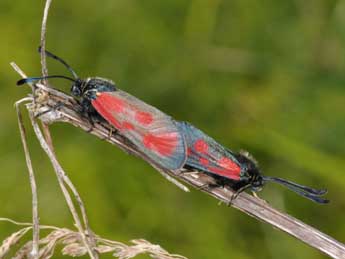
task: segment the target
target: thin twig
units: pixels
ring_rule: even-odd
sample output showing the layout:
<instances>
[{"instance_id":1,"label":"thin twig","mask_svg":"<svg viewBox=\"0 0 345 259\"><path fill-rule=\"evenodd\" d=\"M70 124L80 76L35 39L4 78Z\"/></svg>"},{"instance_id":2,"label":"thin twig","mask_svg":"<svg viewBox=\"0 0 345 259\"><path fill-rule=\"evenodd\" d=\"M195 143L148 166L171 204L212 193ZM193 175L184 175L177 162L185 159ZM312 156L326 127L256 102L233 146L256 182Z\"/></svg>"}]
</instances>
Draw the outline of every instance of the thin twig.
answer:
<instances>
[{"instance_id":1,"label":"thin twig","mask_svg":"<svg viewBox=\"0 0 345 259\"><path fill-rule=\"evenodd\" d=\"M24 222L20 222L13 220L9 218L6 218L0 217L0 221L6 221L19 226L30 226L34 225L32 223Z\"/></svg>"},{"instance_id":2,"label":"thin twig","mask_svg":"<svg viewBox=\"0 0 345 259\"><path fill-rule=\"evenodd\" d=\"M42 21L41 32L41 38L40 42L41 50L41 54L40 52L41 58L42 76L46 76L48 75L48 71L46 63L46 55L45 51L46 47L46 34L47 22L49 11L49 9L51 5L52 0L47 0L45 4L44 12ZM46 81L45 79L44 84L47 84L47 80Z\"/></svg>"},{"instance_id":3,"label":"thin twig","mask_svg":"<svg viewBox=\"0 0 345 259\"><path fill-rule=\"evenodd\" d=\"M42 129L46 140L48 145L49 145L52 150L52 152L55 152L54 149L53 143L51 135L49 128L49 125L45 123L42 123Z\"/></svg>"},{"instance_id":4,"label":"thin twig","mask_svg":"<svg viewBox=\"0 0 345 259\"><path fill-rule=\"evenodd\" d=\"M27 78L27 76L18 66L15 62L10 62L10 64L15 71L23 78ZM28 84L31 85L31 83Z\"/></svg>"},{"instance_id":5,"label":"thin twig","mask_svg":"<svg viewBox=\"0 0 345 259\"><path fill-rule=\"evenodd\" d=\"M33 225L32 223L24 222L19 222L12 219L0 217L0 221L4 221L9 222L15 225L20 226L28 226L32 227ZM55 226L43 225L39 225L39 228L42 229L50 229L57 230L62 228L60 228Z\"/></svg>"},{"instance_id":6,"label":"thin twig","mask_svg":"<svg viewBox=\"0 0 345 259\"><path fill-rule=\"evenodd\" d=\"M79 206L82 216L84 224L86 231L87 234L91 236L93 235L91 230L89 226L89 223L86 211L85 206L76 188L72 182L65 173L64 175L64 180L65 182L72 192Z\"/></svg>"},{"instance_id":7,"label":"thin twig","mask_svg":"<svg viewBox=\"0 0 345 259\"><path fill-rule=\"evenodd\" d=\"M98 258L97 252L92 249L93 245L89 241L88 237L86 236L84 231L76 209L74 205L71 197L64 183L64 178L66 175L64 171L46 141L36 121L35 120L34 115L29 109L29 116L35 133L40 143L43 150L45 151L49 158L57 175L60 187L62 190L67 203L76 224L76 226L82 237L83 242L91 258Z\"/></svg>"},{"instance_id":8,"label":"thin twig","mask_svg":"<svg viewBox=\"0 0 345 259\"><path fill-rule=\"evenodd\" d=\"M38 202L37 187L34 173L31 160L27 143L26 138L26 133L19 105L24 101L31 101L32 103L32 98L24 98L15 103L15 107L17 112L17 116L20 133L28 170L29 172L29 178L31 187L32 195L32 209L33 231L33 238L31 255L33 259L38 258L39 254L39 225L38 206Z\"/></svg>"},{"instance_id":9,"label":"thin twig","mask_svg":"<svg viewBox=\"0 0 345 259\"><path fill-rule=\"evenodd\" d=\"M144 154L140 152L122 136L117 133L111 134L111 127L103 123L96 123L90 132L90 123L78 114L78 104L69 96L54 89L45 89L39 84L36 86L44 91L48 91L50 94L49 100L44 105L51 107L55 107L58 102L63 104L59 110L59 116L52 112L44 115L40 119L51 122L66 122L78 127L95 136L119 147L127 152L143 159L152 165L155 169L185 182L227 204L231 201L233 192L226 188L201 188L214 180L201 172L191 171L184 169L179 172L173 172L162 168ZM273 208L267 203L246 193L242 193L232 202L231 206L238 209L251 216L269 224L289 234L332 257L335 258L345 259L345 245L314 228L292 217Z\"/></svg>"}]
</instances>

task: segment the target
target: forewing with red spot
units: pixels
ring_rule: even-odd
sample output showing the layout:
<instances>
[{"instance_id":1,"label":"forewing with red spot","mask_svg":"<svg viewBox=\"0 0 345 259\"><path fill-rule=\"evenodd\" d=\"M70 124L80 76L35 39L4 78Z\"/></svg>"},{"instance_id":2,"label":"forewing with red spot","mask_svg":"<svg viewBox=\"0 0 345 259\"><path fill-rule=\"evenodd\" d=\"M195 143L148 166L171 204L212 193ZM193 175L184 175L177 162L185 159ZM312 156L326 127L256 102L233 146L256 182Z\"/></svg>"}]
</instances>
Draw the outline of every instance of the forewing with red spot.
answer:
<instances>
[{"instance_id":1,"label":"forewing with red spot","mask_svg":"<svg viewBox=\"0 0 345 259\"><path fill-rule=\"evenodd\" d=\"M221 176L236 181L240 180L240 176L241 170L240 164L232 153L200 130L196 128L192 125L188 123L184 122L179 122L178 124L185 137L188 152L187 153L188 157L187 158L186 165L190 166L199 170L205 171L205 172Z\"/></svg>"},{"instance_id":2,"label":"forewing with red spot","mask_svg":"<svg viewBox=\"0 0 345 259\"><path fill-rule=\"evenodd\" d=\"M160 111L154 107L120 90L110 92L98 92L96 99L92 100L92 106L96 109L98 113L117 129L120 133L134 144L140 151L144 152L147 156L158 164L167 169L173 170L180 169L184 164L186 160L186 150L185 141L175 121L169 116Z\"/></svg>"}]
</instances>

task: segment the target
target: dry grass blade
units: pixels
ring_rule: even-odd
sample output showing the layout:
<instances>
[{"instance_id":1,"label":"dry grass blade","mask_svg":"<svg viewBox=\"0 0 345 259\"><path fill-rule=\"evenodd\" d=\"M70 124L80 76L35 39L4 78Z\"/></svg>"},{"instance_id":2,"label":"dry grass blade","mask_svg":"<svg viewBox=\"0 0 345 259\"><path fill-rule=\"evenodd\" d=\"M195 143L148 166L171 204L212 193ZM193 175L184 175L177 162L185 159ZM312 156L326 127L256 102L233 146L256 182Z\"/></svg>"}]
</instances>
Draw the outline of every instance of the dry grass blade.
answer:
<instances>
[{"instance_id":1,"label":"dry grass blade","mask_svg":"<svg viewBox=\"0 0 345 259\"><path fill-rule=\"evenodd\" d=\"M30 258L29 256L31 248L32 248L32 241L30 241L28 242L17 251L15 255L12 259L23 259Z\"/></svg>"},{"instance_id":2,"label":"dry grass blade","mask_svg":"<svg viewBox=\"0 0 345 259\"><path fill-rule=\"evenodd\" d=\"M130 241L135 245L129 245L116 241L105 239L95 235L96 244L95 245L95 249L99 254L112 253L114 257L121 259L129 259L141 254L148 254L151 258L158 259L187 259L186 257L179 255L171 254L158 245L155 245L143 239L138 239ZM53 256L57 245L63 245L62 254L74 257L79 257L87 254L88 252L87 248L83 241L82 235L78 232L69 229L50 226L40 226L40 229L52 230L49 234L39 240L39 244L40 248L39 253L39 258L49 259ZM31 227L26 227L14 233L6 239L0 249L0 258L3 258L10 250L28 231L32 229L32 225ZM33 242L29 241L20 247L13 258L18 259L31 258L31 253ZM26 225L29 223L19 223L8 219L4 219L17 225Z\"/></svg>"},{"instance_id":3,"label":"dry grass blade","mask_svg":"<svg viewBox=\"0 0 345 259\"><path fill-rule=\"evenodd\" d=\"M45 4L44 12L42 21L41 32L41 37L40 44L42 49L41 54L41 58L42 74L43 76L47 76L48 75L48 71L46 63L46 56L45 52L46 38L46 32L47 22L49 11L49 9L51 5L52 0L47 0ZM47 83L46 81L45 83Z\"/></svg>"},{"instance_id":4,"label":"dry grass blade","mask_svg":"<svg viewBox=\"0 0 345 259\"><path fill-rule=\"evenodd\" d=\"M126 249L119 249L120 251L115 252L114 255L120 259L128 259L133 258L138 255L141 254L147 254L151 257L155 259L186 259L186 257L178 255L169 254L166 250L162 249L159 245L154 245L147 241L143 239L139 239L130 241L136 245L131 246L127 246Z\"/></svg>"},{"instance_id":5,"label":"dry grass blade","mask_svg":"<svg viewBox=\"0 0 345 259\"><path fill-rule=\"evenodd\" d=\"M84 246L81 245L77 243L73 243L68 245L63 248L62 253L64 255L68 255L73 257L77 257L85 255L87 252L87 251Z\"/></svg>"},{"instance_id":6,"label":"dry grass blade","mask_svg":"<svg viewBox=\"0 0 345 259\"><path fill-rule=\"evenodd\" d=\"M36 136L40 143L42 148L46 153L50 160L56 173L59 184L69 208L78 229L81 234L83 242L88 251L91 258L98 258L98 256L95 252L93 248L93 244L87 236L84 230L76 208L74 204L71 196L66 186L64 180L67 176L62 167L59 163L53 152L47 143L35 119L35 117L31 110L32 107L29 106L29 116Z\"/></svg>"},{"instance_id":7,"label":"dry grass blade","mask_svg":"<svg viewBox=\"0 0 345 259\"><path fill-rule=\"evenodd\" d=\"M22 102L28 101L27 98L23 98L15 103L15 107L17 112L17 116L20 133L23 147L26 160L27 167L29 172L29 180L31 188L32 196L32 208L33 230L33 242L31 254L33 259L38 258L38 254L39 248L38 249L39 233L39 225L38 206L38 202L37 187L35 177L28 146L26 139L26 133L19 105Z\"/></svg>"},{"instance_id":8,"label":"dry grass blade","mask_svg":"<svg viewBox=\"0 0 345 259\"><path fill-rule=\"evenodd\" d=\"M71 232L65 229L61 229L51 232L48 236L41 240L40 239L40 244L43 245L44 245L40 250L40 258L50 258L53 256L55 248L59 241L61 239L70 233Z\"/></svg>"},{"instance_id":9,"label":"dry grass blade","mask_svg":"<svg viewBox=\"0 0 345 259\"><path fill-rule=\"evenodd\" d=\"M88 252L87 251L83 245L82 243L82 239L79 233L75 233L71 232L69 235L63 238L62 243L63 244L65 245L63 249L62 250L62 254L65 255L69 255L73 257L81 256L86 254ZM97 249L97 247L94 248Z\"/></svg>"},{"instance_id":10,"label":"dry grass blade","mask_svg":"<svg viewBox=\"0 0 345 259\"><path fill-rule=\"evenodd\" d=\"M20 240L28 231L32 229L32 227L26 227L12 234L4 240L0 248L0 258L4 258L4 257L10 250L13 246L17 244Z\"/></svg>"}]
</instances>

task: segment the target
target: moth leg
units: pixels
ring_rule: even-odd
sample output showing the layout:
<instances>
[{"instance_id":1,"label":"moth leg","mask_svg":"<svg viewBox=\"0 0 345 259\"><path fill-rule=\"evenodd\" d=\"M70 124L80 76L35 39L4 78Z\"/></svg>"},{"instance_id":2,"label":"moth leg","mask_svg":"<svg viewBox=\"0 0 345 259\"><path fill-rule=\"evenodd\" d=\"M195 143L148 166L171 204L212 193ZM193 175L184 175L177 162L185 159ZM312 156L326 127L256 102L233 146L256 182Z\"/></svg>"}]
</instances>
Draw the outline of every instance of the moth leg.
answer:
<instances>
[{"instance_id":1,"label":"moth leg","mask_svg":"<svg viewBox=\"0 0 345 259\"><path fill-rule=\"evenodd\" d=\"M79 101L81 108L80 110L79 108L79 112L83 118L84 118L90 123L90 127L87 131L88 133L92 131L95 126L95 123L100 122L100 118L99 120L100 115L97 112L92 106L89 100L88 100L84 98Z\"/></svg>"},{"instance_id":2,"label":"moth leg","mask_svg":"<svg viewBox=\"0 0 345 259\"><path fill-rule=\"evenodd\" d=\"M176 173L177 176L185 175L185 174L189 175L194 178L199 178L200 175L203 175L202 172L196 171L189 171L194 169L186 167L187 170L181 170ZM210 183L209 181L209 183L205 183L199 186L194 187L198 190L205 191L213 190L212 189L220 186L220 185L214 182Z\"/></svg>"},{"instance_id":3,"label":"moth leg","mask_svg":"<svg viewBox=\"0 0 345 259\"><path fill-rule=\"evenodd\" d=\"M231 206L232 205L234 200L237 198L240 193L251 187L251 184L248 184L243 186L237 190L236 191L230 198L231 199L227 202L227 206Z\"/></svg>"},{"instance_id":4,"label":"moth leg","mask_svg":"<svg viewBox=\"0 0 345 259\"><path fill-rule=\"evenodd\" d=\"M109 130L108 135L108 139L110 140L113 134L116 130L114 132L114 128L112 126Z\"/></svg>"},{"instance_id":5,"label":"moth leg","mask_svg":"<svg viewBox=\"0 0 345 259\"><path fill-rule=\"evenodd\" d=\"M86 113L84 117L86 117L86 118L90 124L89 130L88 128L86 131L88 133L92 132L95 126L94 127L94 122L92 118L89 113Z\"/></svg>"},{"instance_id":6,"label":"moth leg","mask_svg":"<svg viewBox=\"0 0 345 259\"><path fill-rule=\"evenodd\" d=\"M268 204L270 203L268 202L264 199L263 199L257 195L257 192L253 191L252 192L253 196Z\"/></svg>"},{"instance_id":7,"label":"moth leg","mask_svg":"<svg viewBox=\"0 0 345 259\"><path fill-rule=\"evenodd\" d=\"M197 190L205 191L209 191L213 189L214 188L216 188L220 186L217 184L210 183L206 183L204 184L203 184L197 187Z\"/></svg>"}]
</instances>

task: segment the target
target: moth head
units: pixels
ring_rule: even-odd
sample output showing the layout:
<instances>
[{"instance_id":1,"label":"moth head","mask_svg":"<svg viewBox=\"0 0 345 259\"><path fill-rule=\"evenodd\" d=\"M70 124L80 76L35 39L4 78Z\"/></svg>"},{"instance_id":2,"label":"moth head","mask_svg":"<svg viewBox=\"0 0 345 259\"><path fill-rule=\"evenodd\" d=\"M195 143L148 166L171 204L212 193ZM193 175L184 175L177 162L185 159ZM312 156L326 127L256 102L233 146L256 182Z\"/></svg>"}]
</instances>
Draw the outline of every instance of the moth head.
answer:
<instances>
[{"instance_id":1,"label":"moth head","mask_svg":"<svg viewBox=\"0 0 345 259\"><path fill-rule=\"evenodd\" d=\"M83 84L84 84L83 80L79 79L76 79L71 88L71 94L75 97L81 97L83 94Z\"/></svg>"},{"instance_id":2,"label":"moth head","mask_svg":"<svg viewBox=\"0 0 345 259\"><path fill-rule=\"evenodd\" d=\"M257 163L255 159L246 151L240 151L236 158L237 158L241 165L241 178L251 184L251 187L253 191L257 191L261 190L262 186L264 185L264 181Z\"/></svg>"}]
</instances>

